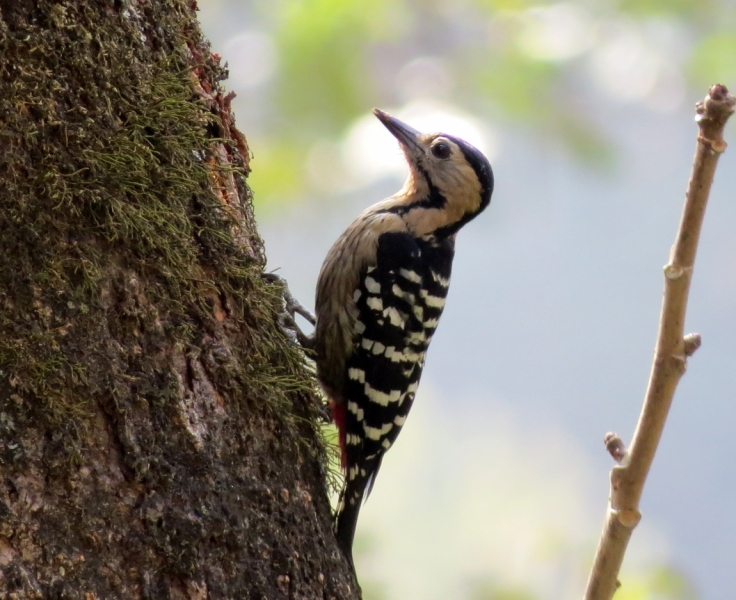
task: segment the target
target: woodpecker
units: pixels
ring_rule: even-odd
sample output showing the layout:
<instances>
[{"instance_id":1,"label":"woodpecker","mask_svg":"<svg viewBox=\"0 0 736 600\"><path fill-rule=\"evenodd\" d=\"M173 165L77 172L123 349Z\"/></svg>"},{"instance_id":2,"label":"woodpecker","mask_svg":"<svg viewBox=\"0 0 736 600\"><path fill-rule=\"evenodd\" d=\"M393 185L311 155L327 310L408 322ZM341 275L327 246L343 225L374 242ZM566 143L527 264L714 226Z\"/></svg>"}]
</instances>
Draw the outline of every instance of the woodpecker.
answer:
<instances>
[{"instance_id":1,"label":"woodpecker","mask_svg":"<svg viewBox=\"0 0 736 600\"><path fill-rule=\"evenodd\" d=\"M385 452L392 446L405 422L416 393L429 344L438 325L448 290L457 231L489 205L494 183L492 169L486 157L468 142L444 133L423 134L385 112L375 108L374 114L398 140L409 166L409 176L400 192L366 209L335 242L324 261L317 284L314 344L318 379L327 396L338 431L342 466L346 476L335 524L338 544L352 566L352 545L362 500L370 493Z\"/></svg>"}]
</instances>

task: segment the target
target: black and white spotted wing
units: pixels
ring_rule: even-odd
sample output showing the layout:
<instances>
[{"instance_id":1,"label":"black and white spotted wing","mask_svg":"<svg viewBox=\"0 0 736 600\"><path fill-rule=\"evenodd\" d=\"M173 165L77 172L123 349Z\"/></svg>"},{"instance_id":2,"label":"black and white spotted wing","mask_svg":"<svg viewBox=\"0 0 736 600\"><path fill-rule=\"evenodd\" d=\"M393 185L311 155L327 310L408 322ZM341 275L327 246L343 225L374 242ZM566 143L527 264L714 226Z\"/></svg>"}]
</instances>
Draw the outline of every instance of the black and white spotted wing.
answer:
<instances>
[{"instance_id":1,"label":"black and white spotted wing","mask_svg":"<svg viewBox=\"0 0 736 600\"><path fill-rule=\"evenodd\" d=\"M347 363L348 379L345 394L347 405L345 424L347 496L343 501L360 503L365 491L369 492L383 455L395 441L405 421L414 399L424 364L426 351L442 312L448 287L454 247L453 240L426 242L403 233L386 233L379 238L376 265L365 270L354 296L359 315L355 325L355 348Z\"/></svg>"}]
</instances>

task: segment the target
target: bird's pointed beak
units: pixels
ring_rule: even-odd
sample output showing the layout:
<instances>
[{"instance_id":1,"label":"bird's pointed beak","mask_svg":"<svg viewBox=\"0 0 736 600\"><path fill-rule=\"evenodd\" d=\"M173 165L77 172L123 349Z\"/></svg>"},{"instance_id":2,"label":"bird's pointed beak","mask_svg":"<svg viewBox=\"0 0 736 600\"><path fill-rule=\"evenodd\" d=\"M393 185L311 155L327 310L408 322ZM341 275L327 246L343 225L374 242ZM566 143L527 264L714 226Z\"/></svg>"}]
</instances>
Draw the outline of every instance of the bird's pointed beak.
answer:
<instances>
[{"instance_id":1,"label":"bird's pointed beak","mask_svg":"<svg viewBox=\"0 0 736 600\"><path fill-rule=\"evenodd\" d=\"M398 119L379 109L375 108L373 111L375 115L384 125L399 141L402 145L408 148L417 148L419 145L419 138L422 134L418 131Z\"/></svg>"}]
</instances>

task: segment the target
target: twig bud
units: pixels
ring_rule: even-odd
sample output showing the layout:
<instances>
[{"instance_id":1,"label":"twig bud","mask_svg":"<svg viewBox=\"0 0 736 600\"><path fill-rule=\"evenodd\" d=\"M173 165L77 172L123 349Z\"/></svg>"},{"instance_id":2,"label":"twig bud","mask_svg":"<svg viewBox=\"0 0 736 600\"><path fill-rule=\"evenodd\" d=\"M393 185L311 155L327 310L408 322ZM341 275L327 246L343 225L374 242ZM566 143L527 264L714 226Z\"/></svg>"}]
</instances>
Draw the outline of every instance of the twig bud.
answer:
<instances>
[{"instance_id":1,"label":"twig bud","mask_svg":"<svg viewBox=\"0 0 736 600\"><path fill-rule=\"evenodd\" d=\"M683 340L684 348L684 352L685 356L689 357L693 355L698 349L702 343L702 339L700 334L696 333L691 333L684 336Z\"/></svg>"},{"instance_id":2,"label":"twig bud","mask_svg":"<svg viewBox=\"0 0 736 600\"><path fill-rule=\"evenodd\" d=\"M607 450L617 463L622 463L627 455L625 444L617 434L609 431L604 437L604 441Z\"/></svg>"}]
</instances>

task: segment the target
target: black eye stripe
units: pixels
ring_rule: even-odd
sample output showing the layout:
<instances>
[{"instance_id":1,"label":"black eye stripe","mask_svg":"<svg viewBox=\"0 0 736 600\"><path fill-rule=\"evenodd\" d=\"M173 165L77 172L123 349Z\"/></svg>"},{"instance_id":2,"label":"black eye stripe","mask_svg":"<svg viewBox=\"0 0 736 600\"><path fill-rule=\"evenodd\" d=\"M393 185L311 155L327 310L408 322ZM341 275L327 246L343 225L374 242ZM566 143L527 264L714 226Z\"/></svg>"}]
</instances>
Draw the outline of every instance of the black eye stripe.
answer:
<instances>
[{"instance_id":1,"label":"black eye stripe","mask_svg":"<svg viewBox=\"0 0 736 600\"><path fill-rule=\"evenodd\" d=\"M431 147L431 152L433 156L440 159L445 159L450 157L452 151L451 147L445 142L438 142Z\"/></svg>"}]
</instances>

